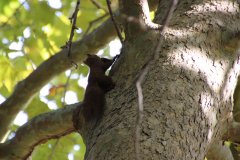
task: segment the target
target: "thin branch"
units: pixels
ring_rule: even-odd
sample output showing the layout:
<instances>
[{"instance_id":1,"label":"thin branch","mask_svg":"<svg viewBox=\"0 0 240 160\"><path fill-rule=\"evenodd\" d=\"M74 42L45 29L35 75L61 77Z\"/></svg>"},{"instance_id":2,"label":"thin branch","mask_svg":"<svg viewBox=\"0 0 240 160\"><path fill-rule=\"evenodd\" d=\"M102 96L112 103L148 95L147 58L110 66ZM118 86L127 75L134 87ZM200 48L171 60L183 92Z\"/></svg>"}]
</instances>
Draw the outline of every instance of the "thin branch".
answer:
<instances>
[{"instance_id":1,"label":"thin branch","mask_svg":"<svg viewBox=\"0 0 240 160\"><path fill-rule=\"evenodd\" d=\"M70 73L67 78L67 80L64 86L64 90L62 98L62 108L65 104L66 93L69 85L69 81L73 71L73 69L71 69Z\"/></svg>"},{"instance_id":2,"label":"thin branch","mask_svg":"<svg viewBox=\"0 0 240 160\"><path fill-rule=\"evenodd\" d=\"M59 143L59 139L57 139L54 144L52 148L52 152L49 154L48 159L48 160L52 160L55 153L57 147Z\"/></svg>"},{"instance_id":3,"label":"thin branch","mask_svg":"<svg viewBox=\"0 0 240 160\"><path fill-rule=\"evenodd\" d=\"M22 47L21 51L24 55L27 60L28 60L32 68L32 70L35 70L36 69L36 65L34 63L28 55L27 53L26 55L26 53L23 46ZM23 45L24 47L25 44L25 37L23 41Z\"/></svg>"},{"instance_id":4,"label":"thin branch","mask_svg":"<svg viewBox=\"0 0 240 160\"><path fill-rule=\"evenodd\" d=\"M79 10L80 4L80 0L77 0L77 3L73 14L70 18L70 20L72 24L71 33L70 32L69 42L68 40L66 47L67 45L68 51L68 57L70 57L71 53L72 41L74 34L75 29L79 29L76 27L77 15Z\"/></svg>"},{"instance_id":5,"label":"thin branch","mask_svg":"<svg viewBox=\"0 0 240 160\"><path fill-rule=\"evenodd\" d=\"M140 125L142 124L142 120L144 115L143 112L144 110L143 101L144 103L143 99L142 86L141 86L144 79L148 72L150 66L153 62L153 61L158 59L162 43L162 35L164 32L169 22L176 7L178 2L178 0L172 0L171 6L170 6L168 11L165 17L165 20L160 31L160 35L161 35L156 47L154 55L151 58L143 67L143 69L141 70L136 82L136 86L138 95L138 110L136 123L135 138L135 149L136 159L139 160L140 160L140 147L139 143L140 139Z\"/></svg>"},{"instance_id":6,"label":"thin branch","mask_svg":"<svg viewBox=\"0 0 240 160\"><path fill-rule=\"evenodd\" d=\"M109 12L110 15L113 23L118 36L121 43L123 44L124 40L122 36L119 28L117 23L116 22L116 21L111 8L111 4L110 0L106 0Z\"/></svg>"},{"instance_id":7,"label":"thin branch","mask_svg":"<svg viewBox=\"0 0 240 160\"><path fill-rule=\"evenodd\" d=\"M1 28L5 26L17 13L21 8L27 1L28 0L26 0L22 2L15 10L12 15L7 18L7 19L0 27Z\"/></svg>"},{"instance_id":8,"label":"thin branch","mask_svg":"<svg viewBox=\"0 0 240 160\"><path fill-rule=\"evenodd\" d=\"M69 81L73 71L73 69L71 69L69 76L68 74L67 80L64 86L64 90L62 98L62 109L64 107L65 103L66 94L69 83ZM55 153L57 147L59 143L59 137L55 142L52 148L52 150L48 157L48 160L52 160Z\"/></svg>"},{"instance_id":9,"label":"thin branch","mask_svg":"<svg viewBox=\"0 0 240 160\"><path fill-rule=\"evenodd\" d=\"M107 17L108 13L106 14L105 14L102 16L101 16L90 22L89 21L89 25L87 29L86 30L86 31L83 36L84 37L88 34L93 25L101 20L106 17Z\"/></svg>"},{"instance_id":10,"label":"thin branch","mask_svg":"<svg viewBox=\"0 0 240 160\"><path fill-rule=\"evenodd\" d=\"M104 11L106 14L107 12L107 11L100 3L95 0L91 0L92 3L99 9L105 10Z\"/></svg>"},{"instance_id":11,"label":"thin branch","mask_svg":"<svg viewBox=\"0 0 240 160\"><path fill-rule=\"evenodd\" d=\"M22 52L26 58L29 62L33 71L34 69L35 71L36 67L34 63L26 53L23 49Z\"/></svg>"}]
</instances>

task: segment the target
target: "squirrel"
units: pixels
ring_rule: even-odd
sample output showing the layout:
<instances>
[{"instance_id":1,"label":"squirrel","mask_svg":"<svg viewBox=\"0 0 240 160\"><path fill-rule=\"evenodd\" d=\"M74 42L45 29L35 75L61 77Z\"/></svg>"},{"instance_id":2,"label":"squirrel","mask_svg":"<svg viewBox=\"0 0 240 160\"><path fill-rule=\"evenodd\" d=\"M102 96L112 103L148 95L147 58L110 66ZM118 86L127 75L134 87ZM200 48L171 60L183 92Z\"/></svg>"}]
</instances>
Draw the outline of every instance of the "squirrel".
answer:
<instances>
[{"instance_id":1,"label":"squirrel","mask_svg":"<svg viewBox=\"0 0 240 160\"><path fill-rule=\"evenodd\" d=\"M116 58L118 58L118 55L113 58L114 59L101 58L95 55L93 55L87 54L87 58L84 62L90 69L90 71L88 79L88 85L87 85L83 101L83 103L79 105L73 113L72 121L75 129L78 130L79 128L78 120L80 111L83 110L83 116L85 120L85 121L89 121L95 118L100 118L103 113L105 102L105 93L109 91L115 87L115 85L111 77L105 75L106 70L112 65Z\"/></svg>"}]
</instances>

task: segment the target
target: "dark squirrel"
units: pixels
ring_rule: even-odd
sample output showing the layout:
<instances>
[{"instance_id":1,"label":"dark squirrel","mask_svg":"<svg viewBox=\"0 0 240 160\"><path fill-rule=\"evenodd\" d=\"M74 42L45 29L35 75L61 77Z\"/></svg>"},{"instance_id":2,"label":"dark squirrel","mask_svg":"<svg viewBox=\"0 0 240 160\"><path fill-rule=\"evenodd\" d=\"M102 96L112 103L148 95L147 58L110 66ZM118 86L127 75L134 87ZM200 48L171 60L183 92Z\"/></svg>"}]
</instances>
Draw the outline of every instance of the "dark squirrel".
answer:
<instances>
[{"instance_id":1,"label":"dark squirrel","mask_svg":"<svg viewBox=\"0 0 240 160\"><path fill-rule=\"evenodd\" d=\"M77 121L78 123L79 114L81 109L83 110L83 114L85 121L89 121L92 119L96 118L100 118L103 113L105 102L105 93L109 91L115 87L115 85L111 77L105 75L106 70L111 66L117 57L117 56L112 59L102 58L99 57L95 55L91 55L87 54L88 58L83 62L90 68L90 73L88 79L88 85L87 85L84 97L83 103L79 106L76 109L73 113L73 120L74 128L78 130L79 127Z\"/></svg>"}]
</instances>

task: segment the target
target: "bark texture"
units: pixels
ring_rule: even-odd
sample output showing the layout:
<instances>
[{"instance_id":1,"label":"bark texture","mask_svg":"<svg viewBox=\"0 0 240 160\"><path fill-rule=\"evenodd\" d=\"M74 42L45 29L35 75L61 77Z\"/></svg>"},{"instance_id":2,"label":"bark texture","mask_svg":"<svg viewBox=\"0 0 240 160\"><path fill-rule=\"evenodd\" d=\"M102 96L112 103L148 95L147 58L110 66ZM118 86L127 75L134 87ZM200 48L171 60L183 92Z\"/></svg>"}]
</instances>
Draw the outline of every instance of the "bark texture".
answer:
<instances>
[{"instance_id":1,"label":"bark texture","mask_svg":"<svg viewBox=\"0 0 240 160\"><path fill-rule=\"evenodd\" d=\"M183 160L203 160L212 143L220 139L225 130L225 124L227 120L231 118L231 112L233 108L233 94L239 72L239 57L237 50L229 52L227 49L227 43L232 36L240 31L240 24L239 7L236 1L197 1L181 0L174 14L169 27L164 35L164 39L159 59L153 62L147 75L143 85L144 105L144 118L141 128L141 138L140 142L141 152L140 159ZM125 42L120 59L113 67L113 77L116 83L115 89L107 94L107 107L103 118L96 124L89 124L82 134L87 146L86 160L95 159L102 160L135 159L134 144L134 136L136 120L137 96L135 85L136 77L145 63L155 51L156 44L160 36L157 31L149 30L134 38ZM165 12L169 5L170 1L161 1L155 20L159 25L163 21Z\"/></svg>"}]
</instances>

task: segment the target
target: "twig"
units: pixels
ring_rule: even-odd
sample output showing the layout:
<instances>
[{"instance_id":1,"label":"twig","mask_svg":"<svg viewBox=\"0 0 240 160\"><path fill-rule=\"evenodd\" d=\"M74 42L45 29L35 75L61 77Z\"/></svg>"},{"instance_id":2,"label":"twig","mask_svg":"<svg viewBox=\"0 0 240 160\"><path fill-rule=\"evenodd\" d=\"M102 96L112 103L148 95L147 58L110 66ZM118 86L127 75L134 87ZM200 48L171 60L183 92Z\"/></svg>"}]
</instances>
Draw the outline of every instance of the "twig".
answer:
<instances>
[{"instance_id":1,"label":"twig","mask_svg":"<svg viewBox=\"0 0 240 160\"><path fill-rule=\"evenodd\" d=\"M10 20L10 19L16 15L16 14L20 9L27 1L28 0L23 1L18 7L17 7L12 15L8 17L6 21L0 26L0 28L4 27Z\"/></svg>"},{"instance_id":2,"label":"twig","mask_svg":"<svg viewBox=\"0 0 240 160\"><path fill-rule=\"evenodd\" d=\"M57 139L53 145L52 150L52 151L48 157L48 160L52 160L57 147L59 143L59 139Z\"/></svg>"},{"instance_id":3,"label":"twig","mask_svg":"<svg viewBox=\"0 0 240 160\"><path fill-rule=\"evenodd\" d=\"M69 74L66 82L64 86L64 90L62 98L63 98L62 101L62 108L65 104L65 101L67 89L69 84L69 81L73 71L73 69L71 69L70 74Z\"/></svg>"},{"instance_id":4,"label":"twig","mask_svg":"<svg viewBox=\"0 0 240 160\"><path fill-rule=\"evenodd\" d=\"M62 109L64 107L65 103L65 99L67 90L69 83L70 78L72 74L73 70L71 68L70 74L69 74L66 82L64 86L64 90L63 94L62 98L63 96L62 103ZM59 143L59 139L60 141L59 137L58 140L57 138L52 148L52 151L48 157L48 160L52 160L53 158L53 156Z\"/></svg>"},{"instance_id":5,"label":"twig","mask_svg":"<svg viewBox=\"0 0 240 160\"><path fill-rule=\"evenodd\" d=\"M92 3L99 9L105 10L104 11L106 14L107 12L107 11L100 3L95 0L91 0Z\"/></svg>"},{"instance_id":6,"label":"twig","mask_svg":"<svg viewBox=\"0 0 240 160\"><path fill-rule=\"evenodd\" d=\"M156 47L155 53L154 54L146 63L140 73L137 79L136 84L137 91L138 95L138 110L136 123L135 138L135 149L136 159L139 160L140 160L140 148L139 144L140 136L140 127L144 115L143 114L144 108L143 103L143 99L142 86L141 86L143 81L145 77L148 72L150 66L153 61L158 59L160 50L161 49L162 41L162 35L164 32L169 22L176 7L178 2L178 0L172 0L171 6L170 6L168 11L165 17L164 22L161 29L160 30L160 35L161 35Z\"/></svg>"},{"instance_id":7,"label":"twig","mask_svg":"<svg viewBox=\"0 0 240 160\"><path fill-rule=\"evenodd\" d=\"M119 28L114 17L111 7L111 3L110 0L106 0L109 12L110 15L113 23L118 36L122 44L123 44L124 41Z\"/></svg>"},{"instance_id":8,"label":"twig","mask_svg":"<svg viewBox=\"0 0 240 160\"><path fill-rule=\"evenodd\" d=\"M67 56L70 57L71 53L72 40L74 35L74 30L79 28L76 27L76 25L77 15L79 10L80 2L80 0L77 0L77 4L76 5L75 10L72 16L69 18L72 24L71 32L70 35L69 40L66 45L68 49L68 53Z\"/></svg>"},{"instance_id":9,"label":"twig","mask_svg":"<svg viewBox=\"0 0 240 160\"><path fill-rule=\"evenodd\" d=\"M64 86L64 90L62 98L63 98L62 101L62 109L64 107L65 103L66 94L69 83L69 81L73 71L73 69L71 69L70 74L69 74L66 82ZM59 143L59 139L60 141L59 137L58 140L57 138L52 148L52 151L48 157L48 160L52 160L53 158L53 156Z\"/></svg>"},{"instance_id":10,"label":"twig","mask_svg":"<svg viewBox=\"0 0 240 160\"><path fill-rule=\"evenodd\" d=\"M26 58L29 62L32 68L32 70L35 70L36 68L36 66L32 60L26 53L22 48L22 52Z\"/></svg>"},{"instance_id":11,"label":"twig","mask_svg":"<svg viewBox=\"0 0 240 160\"><path fill-rule=\"evenodd\" d=\"M89 21L89 25L86 31L83 36L84 37L88 34L93 25L104 18L109 14L108 13L104 14L103 16L101 16L94 20L90 22Z\"/></svg>"}]
</instances>

